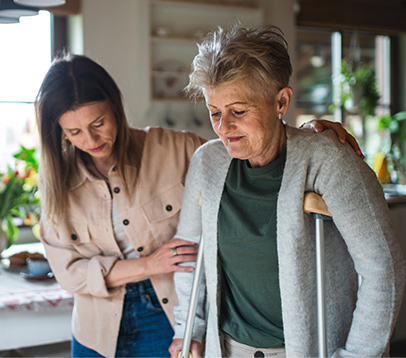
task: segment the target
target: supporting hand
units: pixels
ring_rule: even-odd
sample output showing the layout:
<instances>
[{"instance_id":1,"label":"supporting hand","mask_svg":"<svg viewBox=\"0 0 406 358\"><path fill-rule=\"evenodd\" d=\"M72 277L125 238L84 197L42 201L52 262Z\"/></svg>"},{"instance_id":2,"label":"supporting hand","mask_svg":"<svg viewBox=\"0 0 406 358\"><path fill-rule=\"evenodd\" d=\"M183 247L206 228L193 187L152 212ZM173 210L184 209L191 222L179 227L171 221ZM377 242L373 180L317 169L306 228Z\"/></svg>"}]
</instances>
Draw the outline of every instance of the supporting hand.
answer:
<instances>
[{"instance_id":1,"label":"supporting hand","mask_svg":"<svg viewBox=\"0 0 406 358\"><path fill-rule=\"evenodd\" d=\"M174 339L171 345L168 350L171 355L171 358L180 358L183 343L183 339ZM190 351L189 356L190 358L190 354L193 358L201 358L201 352L200 348L201 344L199 342L192 340L190 346Z\"/></svg>"},{"instance_id":2,"label":"supporting hand","mask_svg":"<svg viewBox=\"0 0 406 358\"><path fill-rule=\"evenodd\" d=\"M343 143L348 142L356 153L359 156L363 159L365 158L355 138L350 134L347 131L342 125L342 124L338 122L334 122L326 120L312 120L301 125L300 128L308 128L313 129L314 132L322 132L327 129L332 129L337 135L340 142Z\"/></svg>"},{"instance_id":3,"label":"supporting hand","mask_svg":"<svg viewBox=\"0 0 406 358\"><path fill-rule=\"evenodd\" d=\"M184 262L189 262L196 261L198 249L198 246L192 242L180 239L171 239L150 255L146 257L147 261L147 271L149 275L165 273L177 271L190 272L194 270L194 267L190 266L177 265Z\"/></svg>"},{"instance_id":4,"label":"supporting hand","mask_svg":"<svg viewBox=\"0 0 406 358\"><path fill-rule=\"evenodd\" d=\"M105 277L107 288L116 287L138 280L144 279L153 275L163 274L176 271L193 272L194 266L184 266L179 264L186 262L191 262L196 261L197 257L198 246L193 242L177 239L171 239L150 255L134 259L121 260L117 260L110 271Z\"/></svg>"}]
</instances>

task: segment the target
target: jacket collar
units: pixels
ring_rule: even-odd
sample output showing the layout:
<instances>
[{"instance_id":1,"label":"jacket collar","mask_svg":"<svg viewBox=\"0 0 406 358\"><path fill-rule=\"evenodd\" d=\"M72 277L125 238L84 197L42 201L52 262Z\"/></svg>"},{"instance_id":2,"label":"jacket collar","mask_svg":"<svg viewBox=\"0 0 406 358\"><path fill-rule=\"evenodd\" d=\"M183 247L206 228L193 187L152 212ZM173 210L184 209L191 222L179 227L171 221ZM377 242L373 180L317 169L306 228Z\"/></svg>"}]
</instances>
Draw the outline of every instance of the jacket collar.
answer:
<instances>
[{"instance_id":1,"label":"jacket collar","mask_svg":"<svg viewBox=\"0 0 406 358\"><path fill-rule=\"evenodd\" d=\"M88 180L92 182L98 181L101 180L97 178L92 174L90 173L85 164L81 156L79 151L76 152L77 173L74 178L72 182L71 190L73 190L79 187L84 184L85 181Z\"/></svg>"}]
</instances>

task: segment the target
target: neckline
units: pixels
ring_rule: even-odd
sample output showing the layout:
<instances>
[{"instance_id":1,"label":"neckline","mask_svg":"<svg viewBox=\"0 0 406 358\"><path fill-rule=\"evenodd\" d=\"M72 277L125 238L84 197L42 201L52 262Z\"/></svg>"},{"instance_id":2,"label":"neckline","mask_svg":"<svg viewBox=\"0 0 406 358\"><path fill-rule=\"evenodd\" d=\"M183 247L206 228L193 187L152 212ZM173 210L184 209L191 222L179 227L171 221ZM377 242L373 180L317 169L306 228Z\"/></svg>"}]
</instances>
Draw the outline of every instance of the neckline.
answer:
<instances>
[{"instance_id":1,"label":"neckline","mask_svg":"<svg viewBox=\"0 0 406 358\"><path fill-rule=\"evenodd\" d=\"M107 182L109 182L109 178L102 173L98 168L91 157L90 155L89 158L92 165L96 171L96 172L102 177L98 179L102 179L106 181Z\"/></svg>"}]
</instances>

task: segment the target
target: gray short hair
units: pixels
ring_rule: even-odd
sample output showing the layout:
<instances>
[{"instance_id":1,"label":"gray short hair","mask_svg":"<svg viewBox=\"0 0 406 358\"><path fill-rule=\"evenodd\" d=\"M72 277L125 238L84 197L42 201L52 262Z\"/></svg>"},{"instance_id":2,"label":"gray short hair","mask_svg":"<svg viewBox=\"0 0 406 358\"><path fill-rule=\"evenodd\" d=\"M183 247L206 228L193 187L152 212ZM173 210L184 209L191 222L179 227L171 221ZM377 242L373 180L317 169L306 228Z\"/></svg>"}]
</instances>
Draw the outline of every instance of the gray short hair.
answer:
<instances>
[{"instance_id":1,"label":"gray short hair","mask_svg":"<svg viewBox=\"0 0 406 358\"><path fill-rule=\"evenodd\" d=\"M188 84L184 91L193 99L201 99L204 95L204 90L214 88L237 81L244 80L256 98L260 97L267 102L273 102L275 94L284 87L288 86L290 77L292 73L292 68L288 51L288 45L281 30L277 26L267 25L260 26L253 28L248 28L237 24L226 30L220 27L216 31L209 33L198 47L199 52L194 58Z\"/></svg>"}]
</instances>

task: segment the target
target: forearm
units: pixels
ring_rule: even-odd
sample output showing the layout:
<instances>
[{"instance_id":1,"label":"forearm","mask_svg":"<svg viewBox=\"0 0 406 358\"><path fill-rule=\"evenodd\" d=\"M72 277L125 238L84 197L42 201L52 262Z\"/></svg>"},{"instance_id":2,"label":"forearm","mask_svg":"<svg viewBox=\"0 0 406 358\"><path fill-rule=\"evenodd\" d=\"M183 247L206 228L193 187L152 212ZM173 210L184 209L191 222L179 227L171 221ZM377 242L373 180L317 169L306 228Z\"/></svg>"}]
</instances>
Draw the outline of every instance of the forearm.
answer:
<instances>
[{"instance_id":1,"label":"forearm","mask_svg":"<svg viewBox=\"0 0 406 358\"><path fill-rule=\"evenodd\" d=\"M124 260L117 260L109 272L105 277L106 286L109 288L112 288L124 285L130 282L133 282L145 279L149 276L147 267L147 263L148 257L140 257L140 258Z\"/></svg>"},{"instance_id":2,"label":"forearm","mask_svg":"<svg viewBox=\"0 0 406 358\"><path fill-rule=\"evenodd\" d=\"M193 268L190 263L195 261L198 248L190 241L175 239L171 239L151 254L147 256L134 259L122 260L116 261L105 277L105 281L108 288L120 286L130 282L138 281L156 275L177 271L192 272Z\"/></svg>"}]
</instances>

